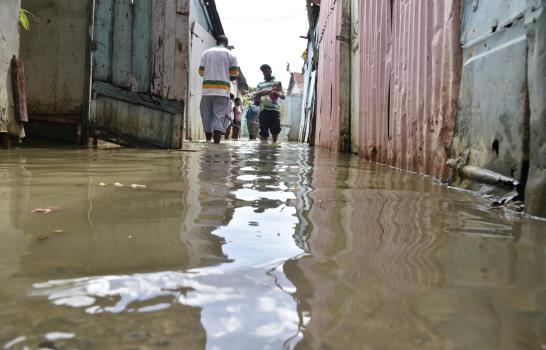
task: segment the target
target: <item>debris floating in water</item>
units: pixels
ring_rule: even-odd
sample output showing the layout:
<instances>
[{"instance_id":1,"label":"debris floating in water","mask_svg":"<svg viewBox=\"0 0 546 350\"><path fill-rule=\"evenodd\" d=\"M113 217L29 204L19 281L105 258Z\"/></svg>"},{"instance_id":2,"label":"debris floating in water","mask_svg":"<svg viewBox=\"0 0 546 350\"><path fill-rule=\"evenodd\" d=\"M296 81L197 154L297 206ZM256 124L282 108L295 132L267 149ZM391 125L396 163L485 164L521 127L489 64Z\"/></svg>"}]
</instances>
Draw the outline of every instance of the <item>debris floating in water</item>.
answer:
<instances>
[{"instance_id":1,"label":"debris floating in water","mask_svg":"<svg viewBox=\"0 0 546 350\"><path fill-rule=\"evenodd\" d=\"M136 189L146 188L146 185L136 184L131 184L130 187Z\"/></svg>"},{"instance_id":2,"label":"debris floating in water","mask_svg":"<svg viewBox=\"0 0 546 350\"><path fill-rule=\"evenodd\" d=\"M103 182L101 182L97 185L102 187L107 186L107 184Z\"/></svg>"},{"instance_id":3,"label":"debris floating in water","mask_svg":"<svg viewBox=\"0 0 546 350\"><path fill-rule=\"evenodd\" d=\"M60 209L60 207L54 206L50 206L42 208L37 208L33 210L32 209L32 213L40 213L47 214L56 210Z\"/></svg>"},{"instance_id":4,"label":"debris floating in water","mask_svg":"<svg viewBox=\"0 0 546 350\"><path fill-rule=\"evenodd\" d=\"M53 231L55 234L61 234L65 232L65 231L61 229L58 229Z\"/></svg>"},{"instance_id":5,"label":"debris floating in water","mask_svg":"<svg viewBox=\"0 0 546 350\"><path fill-rule=\"evenodd\" d=\"M115 185L113 186L118 187L124 187L124 185L118 182L117 182L113 184Z\"/></svg>"}]
</instances>

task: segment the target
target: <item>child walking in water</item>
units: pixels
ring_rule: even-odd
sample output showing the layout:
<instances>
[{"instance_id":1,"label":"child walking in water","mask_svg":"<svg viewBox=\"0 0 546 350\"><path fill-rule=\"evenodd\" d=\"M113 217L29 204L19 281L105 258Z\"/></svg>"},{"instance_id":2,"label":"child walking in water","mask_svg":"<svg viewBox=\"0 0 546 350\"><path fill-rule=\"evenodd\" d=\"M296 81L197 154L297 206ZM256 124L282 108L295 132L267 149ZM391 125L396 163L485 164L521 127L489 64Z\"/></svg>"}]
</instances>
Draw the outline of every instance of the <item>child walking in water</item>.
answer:
<instances>
[{"instance_id":1,"label":"child walking in water","mask_svg":"<svg viewBox=\"0 0 546 350\"><path fill-rule=\"evenodd\" d=\"M256 99L253 104L248 107L245 117L247 122L247 126L249 134L249 140L256 140L260 130L259 122L258 117L260 110L259 103L260 105L260 100Z\"/></svg>"},{"instance_id":2,"label":"child walking in water","mask_svg":"<svg viewBox=\"0 0 546 350\"><path fill-rule=\"evenodd\" d=\"M234 103L236 104L233 108L233 112L232 133L232 139L233 139L237 140L239 137L241 125L242 106L242 102L240 98L235 98Z\"/></svg>"}]
</instances>

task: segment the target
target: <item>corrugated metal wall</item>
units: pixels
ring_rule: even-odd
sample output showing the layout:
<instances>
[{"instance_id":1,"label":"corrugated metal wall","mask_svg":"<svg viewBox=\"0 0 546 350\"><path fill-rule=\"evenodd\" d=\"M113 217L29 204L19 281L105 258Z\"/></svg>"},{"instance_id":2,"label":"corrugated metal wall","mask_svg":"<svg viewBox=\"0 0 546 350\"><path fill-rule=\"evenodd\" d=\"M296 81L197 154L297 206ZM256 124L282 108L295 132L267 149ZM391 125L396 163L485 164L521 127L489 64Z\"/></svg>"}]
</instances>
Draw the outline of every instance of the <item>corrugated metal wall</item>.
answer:
<instances>
[{"instance_id":1,"label":"corrugated metal wall","mask_svg":"<svg viewBox=\"0 0 546 350\"><path fill-rule=\"evenodd\" d=\"M446 178L448 173L445 165L453 133L460 76L460 49L458 40L460 23L460 2L455 0L362 0L360 15L361 84L360 139L360 150L363 157L400 168L432 175L441 178Z\"/></svg>"},{"instance_id":2,"label":"corrugated metal wall","mask_svg":"<svg viewBox=\"0 0 546 350\"><path fill-rule=\"evenodd\" d=\"M340 41L335 38L341 31L342 0L325 0L321 2L321 7L317 30L318 51L319 57L318 61L317 78L318 82L317 89L316 131L315 138L316 145L334 151L339 150L340 108L340 69L341 50Z\"/></svg>"},{"instance_id":3,"label":"corrugated metal wall","mask_svg":"<svg viewBox=\"0 0 546 350\"><path fill-rule=\"evenodd\" d=\"M360 32L360 0L352 0L351 7L351 128L351 152L356 154L360 153L359 148L359 141L360 135L359 128L360 124L358 116L359 116L361 107L360 104L360 78L361 74L360 65L360 59L361 55L360 48L360 40L359 36Z\"/></svg>"}]
</instances>

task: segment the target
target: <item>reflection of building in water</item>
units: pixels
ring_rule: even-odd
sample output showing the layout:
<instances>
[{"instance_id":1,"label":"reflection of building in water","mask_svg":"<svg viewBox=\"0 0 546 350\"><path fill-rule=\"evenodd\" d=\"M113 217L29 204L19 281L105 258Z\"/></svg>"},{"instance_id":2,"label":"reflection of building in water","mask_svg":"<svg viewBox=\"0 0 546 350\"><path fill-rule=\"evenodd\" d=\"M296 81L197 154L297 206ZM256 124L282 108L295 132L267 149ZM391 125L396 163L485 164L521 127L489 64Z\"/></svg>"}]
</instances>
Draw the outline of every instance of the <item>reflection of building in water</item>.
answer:
<instances>
[{"instance_id":1,"label":"reflection of building in water","mask_svg":"<svg viewBox=\"0 0 546 350\"><path fill-rule=\"evenodd\" d=\"M13 182L20 182L28 184L29 177L24 165L11 158L8 154L2 154L3 162L13 162L13 166L9 167L3 166L0 170L0 238L1 242L0 247L0 282L19 271L19 258L24 250L26 245L26 241L24 232L21 227L21 218L18 212L15 208L24 206L28 199L28 187L24 186L13 186Z\"/></svg>"},{"instance_id":2,"label":"reflection of building in water","mask_svg":"<svg viewBox=\"0 0 546 350\"><path fill-rule=\"evenodd\" d=\"M396 349L437 349L441 348L496 349L533 348L522 344L541 344L540 336L546 325L540 322L539 310L546 310L539 296L545 294L543 269L531 265L532 245L528 244L518 249L526 258L518 257L511 239L506 239L506 230L517 236L518 225L509 224L495 213L480 207L475 199L464 193L451 192L425 178L340 156L317 153L314 162L310 196L312 205L307 215L311 224L309 241L310 255L285 265L285 271L297 288L296 297L300 300L302 312L310 317L301 348L352 348L356 343L363 349L391 348ZM496 233L498 238L481 237L483 231ZM529 241L538 243L536 232L531 231Z\"/></svg>"},{"instance_id":3,"label":"reflection of building in water","mask_svg":"<svg viewBox=\"0 0 546 350\"><path fill-rule=\"evenodd\" d=\"M201 260L195 256L211 256L220 252L220 242L209 234L199 238L200 243L190 247L191 240L181 240L181 228L183 220L194 221L195 211L188 199L198 191L198 176L183 176L191 171L186 154L165 155L112 151L96 152L92 162L87 162L87 156L74 152L65 152L57 158L37 157L29 159L29 175L17 178L19 182L13 187L27 192L28 201L13 202L17 225L30 237L26 254L21 258L22 269L28 275L49 274L95 274L155 271L167 269L181 270L187 268L192 260ZM57 206L58 210L48 214L32 214L33 208ZM46 234L49 238L43 242L35 238ZM64 230L59 236L52 233L56 230ZM202 242L208 239L208 245Z\"/></svg>"},{"instance_id":4,"label":"reflection of building in water","mask_svg":"<svg viewBox=\"0 0 546 350\"><path fill-rule=\"evenodd\" d=\"M403 343L423 339L424 348L435 348L438 344L427 323L412 313L407 300L440 284L440 276L432 255L434 246L438 245L432 234L426 230L428 223L427 207L419 207L421 200L417 194L411 196L401 188L396 191L382 191L378 190L392 181L405 185L402 174L386 172L380 177L361 170L357 161L350 164L348 158L338 159L336 155L321 154L316 154L311 185L315 189L310 193L313 203L308 215L313 228L309 238L310 256L298 260L297 265L307 282L297 294L302 293L304 302L310 309L310 318L304 343L313 344L315 338L327 347L335 345L350 348L351 344L362 344L367 348L382 347L397 340ZM406 226L413 219L425 221L421 228Z\"/></svg>"}]
</instances>

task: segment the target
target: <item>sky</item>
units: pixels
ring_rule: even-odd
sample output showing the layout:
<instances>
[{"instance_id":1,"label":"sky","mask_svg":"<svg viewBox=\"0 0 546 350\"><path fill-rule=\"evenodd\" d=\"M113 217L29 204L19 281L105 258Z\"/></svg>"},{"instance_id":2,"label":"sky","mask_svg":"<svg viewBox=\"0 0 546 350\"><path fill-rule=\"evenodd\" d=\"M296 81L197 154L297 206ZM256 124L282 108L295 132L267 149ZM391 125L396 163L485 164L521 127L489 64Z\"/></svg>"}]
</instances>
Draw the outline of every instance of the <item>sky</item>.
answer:
<instances>
[{"instance_id":1,"label":"sky","mask_svg":"<svg viewBox=\"0 0 546 350\"><path fill-rule=\"evenodd\" d=\"M216 4L226 36L228 36L231 45L235 47L234 52L238 59L241 68L250 86L255 86L264 79L259 68L261 64L266 63L270 65L277 80L281 81L284 88L288 87L290 76L286 69L286 65L290 62L290 71L300 73L304 62L301 56L306 48L307 41L299 36L306 36L308 29L305 0L216 0Z\"/></svg>"}]
</instances>

